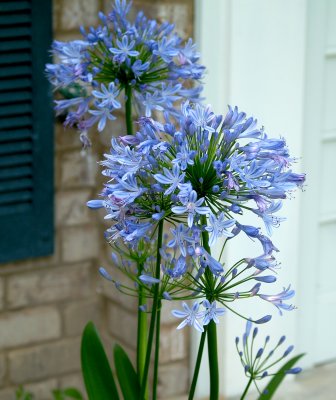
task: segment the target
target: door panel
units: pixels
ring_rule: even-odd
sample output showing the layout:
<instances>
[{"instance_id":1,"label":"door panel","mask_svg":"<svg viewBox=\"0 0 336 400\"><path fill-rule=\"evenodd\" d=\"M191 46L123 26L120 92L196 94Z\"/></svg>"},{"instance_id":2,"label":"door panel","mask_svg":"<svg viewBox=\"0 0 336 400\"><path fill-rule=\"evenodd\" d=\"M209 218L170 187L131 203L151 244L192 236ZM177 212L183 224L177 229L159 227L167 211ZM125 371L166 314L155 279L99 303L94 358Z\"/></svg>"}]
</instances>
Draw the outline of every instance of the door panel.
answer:
<instances>
[{"instance_id":1,"label":"door panel","mask_svg":"<svg viewBox=\"0 0 336 400\"><path fill-rule=\"evenodd\" d=\"M315 3L315 7L318 7L316 15L311 21L319 17L319 23L309 25L309 29L321 39L319 44L310 50L308 45L308 51L315 51L315 57L319 58L316 69L310 79L317 79L318 85L314 88L319 88L320 93L307 93L311 98L312 103L317 98L315 106L317 113L316 117L318 124L317 141L312 140L310 145L315 147L310 152L311 156L316 151L315 167L317 171L315 185L310 189L316 191L317 205L312 203L310 207L317 207L319 212L315 215L318 219L317 223L312 225L316 230L316 249L315 256L309 266L315 270L315 286L313 291L315 306L315 312L312 316L314 323L314 363L326 362L336 358L336 293L336 258L335 254L336 234L336 103L336 0L323 0ZM321 29L321 32L313 32L317 29ZM315 162L312 158L309 162ZM320 116L318 110L322 111ZM309 59L314 60L314 56Z\"/></svg>"}]
</instances>

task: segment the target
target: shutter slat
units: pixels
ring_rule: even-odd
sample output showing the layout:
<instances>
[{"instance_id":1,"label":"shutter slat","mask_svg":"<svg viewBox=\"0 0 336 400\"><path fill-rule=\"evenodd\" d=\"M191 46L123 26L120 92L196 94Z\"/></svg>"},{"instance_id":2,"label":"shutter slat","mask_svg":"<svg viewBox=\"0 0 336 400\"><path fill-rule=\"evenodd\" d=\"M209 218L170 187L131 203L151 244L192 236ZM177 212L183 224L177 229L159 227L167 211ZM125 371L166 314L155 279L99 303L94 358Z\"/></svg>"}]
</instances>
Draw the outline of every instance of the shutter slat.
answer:
<instances>
[{"instance_id":1,"label":"shutter slat","mask_svg":"<svg viewBox=\"0 0 336 400\"><path fill-rule=\"evenodd\" d=\"M31 2L29 1L1 1L0 6L0 12L7 12L26 11L30 11L31 7Z\"/></svg>"},{"instance_id":2,"label":"shutter slat","mask_svg":"<svg viewBox=\"0 0 336 400\"><path fill-rule=\"evenodd\" d=\"M18 179L5 181L1 181L0 184L0 193L15 191L18 191L24 189L32 189L33 187L33 180L30 178L21 178L23 179Z\"/></svg>"},{"instance_id":3,"label":"shutter slat","mask_svg":"<svg viewBox=\"0 0 336 400\"><path fill-rule=\"evenodd\" d=\"M6 168L1 168L0 171L0 180L13 179L13 178L26 177L31 177L33 172L32 166L20 166L22 167ZM1 187L1 183L0 181L0 185Z\"/></svg>"},{"instance_id":4,"label":"shutter slat","mask_svg":"<svg viewBox=\"0 0 336 400\"><path fill-rule=\"evenodd\" d=\"M32 151L33 147L32 142L28 140L26 141L17 141L10 143L4 143L0 145L0 155L5 155L22 153L30 151Z\"/></svg>"},{"instance_id":5,"label":"shutter slat","mask_svg":"<svg viewBox=\"0 0 336 400\"><path fill-rule=\"evenodd\" d=\"M31 23L31 15L22 13L23 14L4 14L0 13L0 25L3 26L14 26L22 24L26 24Z\"/></svg>"},{"instance_id":6,"label":"shutter slat","mask_svg":"<svg viewBox=\"0 0 336 400\"><path fill-rule=\"evenodd\" d=\"M32 137L32 133L31 129L20 129L22 130L18 130L4 131L0 132L0 146L2 145L1 143L6 142L19 141L24 139L28 139Z\"/></svg>"},{"instance_id":7,"label":"shutter slat","mask_svg":"<svg viewBox=\"0 0 336 400\"><path fill-rule=\"evenodd\" d=\"M1 106L0 109L0 117L4 117L16 115L14 116L20 116L26 114L30 114L32 111L32 105L29 101L24 103L19 103L6 105L6 104Z\"/></svg>"},{"instance_id":8,"label":"shutter slat","mask_svg":"<svg viewBox=\"0 0 336 400\"><path fill-rule=\"evenodd\" d=\"M22 90L22 91L1 92L0 93L0 104L8 104L16 102L31 101L32 99L32 92L27 90L26 91Z\"/></svg>"},{"instance_id":9,"label":"shutter slat","mask_svg":"<svg viewBox=\"0 0 336 400\"><path fill-rule=\"evenodd\" d=\"M27 126L31 126L32 124L32 117L30 116L25 116L27 115L23 116L19 117L21 118L16 118L12 117L10 118L0 119L0 129L16 128L18 127Z\"/></svg>"},{"instance_id":10,"label":"shutter slat","mask_svg":"<svg viewBox=\"0 0 336 400\"><path fill-rule=\"evenodd\" d=\"M13 26L5 28L3 26L0 31L0 37L1 39L6 38L17 38L31 35L31 27L29 26L18 26L12 27Z\"/></svg>"},{"instance_id":11,"label":"shutter slat","mask_svg":"<svg viewBox=\"0 0 336 400\"><path fill-rule=\"evenodd\" d=\"M13 214L23 214L31 211L32 207L32 203L29 199L16 204L11 204L7 206L5 205L1 205L1 201L0 203L1 207L0 208L0 216L7 216Z\"/></svg>"},{"instance_id":12,"label":"shutter slat","mask_svg":"<svg viewBox=\"0 0 336 400\"><path fill-rule=\"evenodd\" d=\"M32 84L32 80L29 78L18 78L20 79L15 79L1 80L0 83L0 92L2 91L20 89L31 88Z\"/></svg>"},{"instance_id":13,"label":"shutter slat","mask_svg":"<svg viewBox=\"0 0 336 400\"><path fill-rule=\"evenodd\" d=\"M22 76L31 75L32 71L32 67L29 65L9 65L5 67L7 68L0 68L0 78L5 78L9 77Z\"/></svg>"},{"instance_id":14,"label":"shutter slat","mask_svg":"<svg viewBox=\"0 0 336 400\"><path fill-rule=\"evenodd\" d=\"M31 53L28 51L19 51L21 52L16 52L0 53L0 65L5 66L8 68L8 64L14 64L27 63L32 61Z\"/></svg>"},{"instance_id":15,"label":"shutter slat","mask_svg":"<svg viewBox=\"0 0 336 400\"><path fill-rule=\"evenodd\" d=\"M17 50L21 50L30 49L32 44L30 40L26 38L25 39L15 40L2 40L0 43L0 50L1 52Z\"/></svg>"},{"instance_id":16,"label":"shutter slat","mask_svg":"<svg viewBox=\"0 0 336 400\"><path fill-rule=\"evenodd\" d=\"M0 167L6 167L23 165L32 164L33 160L33 155L30 153L26 154L20 154L8 156L1 156L0 159Z\"/></svg>"},{"instance_id":17,"label":"shutter slat","mask_svg":"<svg viewBox=\"0 0 336 400\"><path fill-rule=\"evenodd\" d=\"M22 202L27 202L32 200L33 198L32 192L29 190L24 190L26 191L7 193L1 193L0 196L0 205L4 205L7 204L9 205Z\"/></svg>"}]
</instances>

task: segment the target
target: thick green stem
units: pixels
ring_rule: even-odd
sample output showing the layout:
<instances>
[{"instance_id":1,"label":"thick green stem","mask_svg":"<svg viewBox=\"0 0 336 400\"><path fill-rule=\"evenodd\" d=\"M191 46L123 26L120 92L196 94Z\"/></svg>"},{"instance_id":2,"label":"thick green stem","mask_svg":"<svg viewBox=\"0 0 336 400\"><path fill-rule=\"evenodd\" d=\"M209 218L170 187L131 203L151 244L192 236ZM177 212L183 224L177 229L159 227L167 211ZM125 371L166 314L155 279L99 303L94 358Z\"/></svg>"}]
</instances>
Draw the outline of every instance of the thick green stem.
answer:
<instances>
[{"instance_id":1,"label":"thick green stem","mask_svg":"<svg viewBox=\"0 0 336 400\"><path fill-rule=\"evenodd\" d=\"M207 326L204 326L204 331L201 336L198 352L192 381L189 393L188 400L193 400L195 392L197 382L201 363L204 347L206 335Z\"/></svg>"},{"instance_id":2,"label":"thick green stem","mask_svg":"<svg viewBox=\"0 0 336 400\"><path fill-rule=\"evenodd\" d=\"M219 377L218 364L217 341L217 331L215 322L213 320L209 323L208 328L207 336L208 342L208 353L209 361L210 383L210 400L218 400L219 396Z\"/></svg>"},{"instance_id":3,"label":"thick green stem","mask_svg":"<svg viewBox=\"0 0 336 400\"><path fill-rule=\"evenodd\" d=\"M141 385L141 390L139 400L145 400L145 395L147 383L151 353L154 335L155 326L158 309L159 301L159 284L155 284L154 288L154 292L152 308L150 325L149 329L147 349L145 363ZM163 227L163 220L160 220L158 227L157 252L156 259L156 263L155 278L160 279L160 270L161 260L160 249L162 245Z\"/></svg>"},{"instance_id":4,"label":"thick green stem","mask_svg":"<svg viewBox=\"0 0 336 400\"><path fill-rule=\"evenodd\" d=\"M246 395L248 392L250 386L253 380L253 379L254 378L250 377L249 381L246 387L245 388L245 389L240 400L244 400Z\"/></svg>"},{"instance_id":5,"label":"thick green stem","mask_svg":"<svg viewBox=\"0 0 336 400\"><path fill-rule=\"evenodd\" d=\"M144 393L143 394L145 400L148 396L147 389L147 375L145 378L146 357L148 348L147 347L147 315L145 312L141 311L140 306L143 306L146 302L146 297L142 287L140 285L138 295L138 314L137 337L137 371L139 379L140 384L146 383L143 389ZM132 105L132 88L128 83L125 87L125 116L127 132L128 136L133 134ZM142 274L143 264L139 263L138 268L138 276Z\"/></svg>"},{"instance_id":6,"label":"thick green stem","mask_svg":"<svg viewBox=\"0 0 336 400\"><path fill-rule=\"evenodd\" d=\"M144 305L146 301L146 297L144 294L143 289L140 285L138 295L138 315L137 338L137 371L140 383L142 382L147 346L147 315L145 312L141 311L140 306ZM138 270L138 275L141 275L143 269L143 265L139 263Z\"/></svg>"},{"instance_id":7,"label":"thick green stem","mask_svg":"<svg viewBox=\"0 0 336 400\"><path fill-rule=\"evenodd\" d=\"M202 231L202 244L204 249L210 254L211 254L211 250L209 244L209 234L206 230ZM214 282L214 279L212 274L209 268L207 268L205 272L205 276L208 283L210 287L212 287ZM202 215L201 217L201 221L202 225L207 225L207 219L205 215ZM207 300L212 301L212 299L209 299Z\"/></svg>"},{"instance_id":8,"label":"thick green stem","mask_svg":"<svg viewBox=\"0 0 336 400\"><path fill-rule=\"evenodd\" d=\"M127 132L128 136L133 134L133 130L132 111L132 88L131 86L127 84L125 88L125 94L126 98L125 103L125 115Z\"/></svg>"},{"instance_id":9,"label":"thick green stem","mask_svg":"<svg viewBox=\"0 0 336 400\"><path fill-rule=\"evenodd\" d=\"M218 400L219 396L219 375L218 364L217 341L217 331L215 322L212 319L208 326L207 332L208 352L209 365L210 381L210 400ZM210 254L211 254L209 243L209 236L208 232L204 230L202 233L202 244L205 250ZM213 289L215 284L215 279L212 274L209 268L206 269L205 275L211 289ZM201 221L203 225L207 224L206 216L202 214ZM206 297L210 302L214 301L210 292L210 295Z\"/></svg>"},{"instance_id":10,"label":"thick green stem","mask_svg":"<svg viewBox=\"0 0 336 400\"><path fill-rule=\"evenodd\" d=\"M159 361L160 341L160 330L161 310L161 300L158 301L158 306L156 322L156 326L155 347L154 367L153 384L152 400L156 400L157 398L157 392L158 372Z\"/></svg>"},{"instance_id":11,"label":"thick green stem","mask_svg":"<svg viewBox=\"0 0 336 400\"><path fill-rule=\"evenodd\" d=\"M202 243L205 250L210 254L211 254L211 250L209 244L209 233L207 231L203 231L202 233L202 237L203 243ZM202 216L201 220L204 225L206 224L206 217L204 216ZM205 220L205 224L204 222Z\"/></svg>"}]
</instances>

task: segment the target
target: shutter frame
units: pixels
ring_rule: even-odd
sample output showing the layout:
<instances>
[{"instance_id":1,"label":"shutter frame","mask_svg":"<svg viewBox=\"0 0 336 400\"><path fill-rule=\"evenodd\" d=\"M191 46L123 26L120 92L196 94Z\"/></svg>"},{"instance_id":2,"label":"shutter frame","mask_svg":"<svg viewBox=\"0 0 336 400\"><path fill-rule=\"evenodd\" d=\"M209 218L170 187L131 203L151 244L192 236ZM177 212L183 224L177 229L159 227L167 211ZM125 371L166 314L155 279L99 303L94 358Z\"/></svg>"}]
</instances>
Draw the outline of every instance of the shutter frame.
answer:
<instances>
[{"instance_id":1,"label":"shutter frame","mask_svg":"<svg viewBox=\"0 0 336 400\"><path fill-rule=\"evenodd\" d=\"M23 146L22 135L25 131L24 125L31 124L32 128L30 137L31 153L23 154L11 154L7 156L0 155L0 167L5 175L9 173L8 163L14 160L17 167L12 173L18 188L22 187L22 201L26 200L30 202L19 204L14 204L2 209L0 203L0 262L5 262L34 257L50 255L53 251L54 245L53 235L54 231L54 197L53 166L54 160L53 141L53 126L52 93L50 86L45 76L45 64L50 62L50 49L52 38L52 0L31 0L27 20L31 17L31 69L32 81L31 85L32 95L27 97L31 105L30 116L24 115L17 115L18 127L22 121L23 128L15 131ZM24 186L29 184L29 179L32 180L31 200L29 200L29 191L25 190ZM28 161L31 157L29 168L22 168L20 161L24 162L24 156ZM26 80L22 78L22 85L18 88L26 94ZM18 113L28 112L29 107L18 107ZM17 173L27 174L32 170L30 178L25 176L17 177ZM0 140L3 133L5 139L6 132L0 131ZM27 1L17 1L23 4L27 7ZM9 125L12 120L12 116L8 115ZM15 143L14 135L11 143ZM2 167L1 158L4 162ZM16 156L19 160L15 162Z\"/></svg>"}]
</instances>

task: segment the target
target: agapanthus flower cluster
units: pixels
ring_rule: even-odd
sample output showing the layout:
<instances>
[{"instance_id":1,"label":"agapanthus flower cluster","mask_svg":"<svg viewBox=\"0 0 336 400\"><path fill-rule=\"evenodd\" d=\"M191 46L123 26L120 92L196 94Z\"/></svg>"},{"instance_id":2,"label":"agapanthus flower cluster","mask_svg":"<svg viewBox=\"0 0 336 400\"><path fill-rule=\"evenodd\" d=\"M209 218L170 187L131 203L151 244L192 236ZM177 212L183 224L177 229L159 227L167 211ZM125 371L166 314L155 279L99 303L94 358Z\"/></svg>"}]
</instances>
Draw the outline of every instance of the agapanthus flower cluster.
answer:
<instances>
[{"instance_id":1,"label":"agapanthus flower cluster","mask_svg":"<svg viewBox=\"0 0 336 400\"><path fill-rule=\"evenodd\" d=\"M137 13L134 23L127 19L131 4L125 0L116 0L112 10L107 16L100 11L99 16L102 24L96 28L90 27L88 32L81 28L83 39L67 42L53 41L53 51L60 63L48 64L46 69L49 80L56 88L68 87L75 84L87 89L87 95L64 100L56 101L56 109L59 113L67 110L66 125L76 126L83 132L82 139L86 138L85 132L97 122L99 131L103 130L108 120L115 120L115 110L121 108L120 97L121 92L125 91L126 100L132 98L132 102L137 108L139 115L151 116L154 110L161 111L175 115L176 111L174 105L178 100L189 99L196 101L199 97L201 86L192 84L203 77L204 67L199 62L199 54L190 38L186 43L174 32L174 25L166 22L160 24L154 20L147 19L142 12Z\"/></svg>"},{"instance_id":2,"label":"agapanthus flower cluster","mask_svg":"<svg viewBox=\"0 0 336 400\"><path fill-rule=\"evenodd\" d=\"M295 293L289 287L274 295L266 294L261 287L276 281L274 252L279 251L261 228L240 223L241 216L249 211L264 222L267 233L283 219L275 215L281 207L281 202L297 187L302 185L305 179L304 175L292 172L290 168L292 161L284 140L269 138L263 129L257 128L257 120L231 107L225 117L213 113L210 108L187 102L182 105L182 110L178 125L167 119L164 124L145 117L139 120L139 130L136 135L112 139L112 147L102 164L105 168L103 172L109 179L101 194L102 198L88 202L90 208L105 208L107 212L106 218L112 221L112 226L106 230L106 237L111 243L122 242L133 249L141 242L150 242L156 235L158 224L164 220L167 234L161 249L161 276L155 276L155 261L150 256L144 264L144 272L141 279L134 273L136 284L146 285L149 296L153 285L159 284L162 297L168 299L193 299L197 301L190 310L185 304L183 312L174 312L177 317L185 317L182 326L192 325L199 329L211 319L216 321L218 315L216 302L237 313L231 306L232 302L254 296L274 304L280 311L294 309L292 305L286 303ZM258 257L241 259L228 269L224 268L221 257L217 260L210 254L210 248L221 241L233 240L241 232L259 243L261 253ZM269 320L271 316L267 315L255 322L261 323ZM208 312L206 319L200 316L199 312ZM205 310L199 311L200 305Z\"/></svg>"},{"instance_id":3,"label":"agapanthus flower cluster","mask_svg":"<svg viewBox=\"0 0 336 400\"><path fill-rule=\"evenodd\" d=\"M257 382L263 379L277 374L277 371L274 371L274 367L285 359L293 351L294 347L292 344L284 349L286 350L281 350L281 346L285 343L286 337L282 335L274 348L268 350L270 340L270 336L266 336L263 345L257 349L255 349L256 345L255 341L258 333L258 327L253 327L252 321L248 320L246 324L246 329L242 337L242 349L239 348L240 339L236 336L236 347L246 376L253 380L259 392L260 392ZM284 371L284 374L298 374L303 370L299 367L294 367Z\"/></svg>"}]
</instances>

